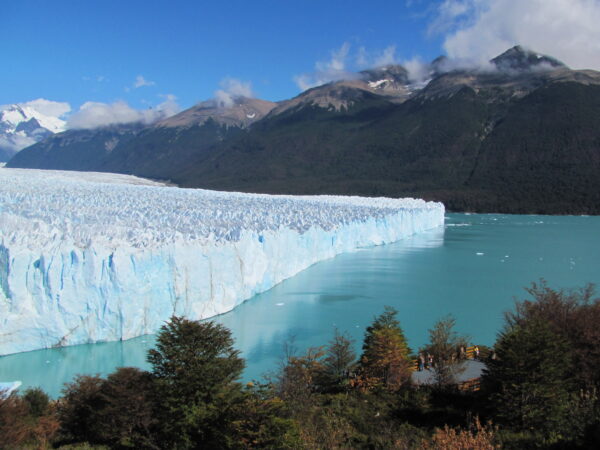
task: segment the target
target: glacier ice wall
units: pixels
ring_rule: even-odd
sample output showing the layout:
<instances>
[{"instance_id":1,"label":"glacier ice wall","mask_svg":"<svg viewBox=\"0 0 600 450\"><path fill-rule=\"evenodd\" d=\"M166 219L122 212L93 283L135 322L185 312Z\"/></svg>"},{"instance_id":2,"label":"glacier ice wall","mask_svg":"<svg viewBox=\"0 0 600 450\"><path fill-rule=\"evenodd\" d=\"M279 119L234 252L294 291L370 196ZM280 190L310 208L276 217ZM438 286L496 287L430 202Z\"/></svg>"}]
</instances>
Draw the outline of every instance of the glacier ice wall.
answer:
<instances>
[{"instance_id":1,"label":"glacier ice wall","mask_svg":"<svg viewBox=\"0 0 600 450\"><path fill-rule=\"evenodd\" d=\"M0 355L48 347L124 339L155 332L173 314L199 319L226 312L242 302L321 260L362 247L394 242L406 236L443 225L444 205L412 199L370 198L331 196L277 196L180 189L125 175L13 169L0 168Z\"/></svg>"}]
</instances>

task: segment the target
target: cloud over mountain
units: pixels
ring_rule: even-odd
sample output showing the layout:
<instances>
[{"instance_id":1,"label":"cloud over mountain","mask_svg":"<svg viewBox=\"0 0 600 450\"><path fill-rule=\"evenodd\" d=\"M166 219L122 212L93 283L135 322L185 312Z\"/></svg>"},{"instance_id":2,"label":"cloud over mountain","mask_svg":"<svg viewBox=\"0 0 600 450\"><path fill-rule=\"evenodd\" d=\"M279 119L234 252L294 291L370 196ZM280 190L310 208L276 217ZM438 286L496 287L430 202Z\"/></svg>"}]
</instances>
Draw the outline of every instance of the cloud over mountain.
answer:
<instances>
[{"instance_id":1,"label":"cloud over mountain","mask_svg":"<svg viewBox=\"0 0 600 450\"><path fill-rule=\"evenodd\" d=\"M596 0L529 0L525 1L505 0L446 0L438 7L436 15L430 26L430 32L444 35L444 48L450 58L485 63L491 58L514 45L519 44L543 53L550 54L574 68L582 69L586 68L600 69L600 3Z\"/></svg>"},{"instance_id":2,"label":"cloud over mountain","mask_svg":"<svg viewBox=\"0 0 600 450\"><path fill-rule=\"evenodd\" d=\"M331 51L331 59L324 61L319 61L315 63L315 71L311 73L306 73L297 75L293 78L298 87L303 91L307 89L333 81L344 79L353 78L347 67L347 62L351 46L348 42L344 42L339 49Z\"/></svg>"},{"instance_id":3,"label":"cloud over mountain","mask_svg":"<svg viewBox=\"0 0 600 450\"><path fill-rule=\"evenodd\" d=\"M69 103L65 102L61 102L53 101L42 98L38 98L38 99L18 104L19 106L26 107L30 107L47 116L61 118L65 115L71 111L71 107Z\"/></svg>"},{"instance_id":4,"label":"cloud over mountain","mask_svg":"<svg viewBox=\"0 0 600 450\"><path fill-rule=\"evenodd\" d=\"M133 108L123 101L117 101L112 103L92 102L87 102L83 104L77 112L70 116L67 123L67 127L71 129L87 129L119 124L135 123L138 122L148 124L171 116L180 111L174 95L166 95L164 101L155 107L144 110L138 110Z\"/></svg>"},{"instance_id":5,"label":"cloud over mountain","mask_svg":"<svg viewBox=\"0 0 600 450\"><path fill-rule=\"evenodd\" d=\"M221 89L215 91L214 96L219 107L231 107L234 103L235 98L240 97L252 98L254 96L251 83L248 81L244 81L234 78L227 77L220 81Z\"/></svg>"}]
</instances>

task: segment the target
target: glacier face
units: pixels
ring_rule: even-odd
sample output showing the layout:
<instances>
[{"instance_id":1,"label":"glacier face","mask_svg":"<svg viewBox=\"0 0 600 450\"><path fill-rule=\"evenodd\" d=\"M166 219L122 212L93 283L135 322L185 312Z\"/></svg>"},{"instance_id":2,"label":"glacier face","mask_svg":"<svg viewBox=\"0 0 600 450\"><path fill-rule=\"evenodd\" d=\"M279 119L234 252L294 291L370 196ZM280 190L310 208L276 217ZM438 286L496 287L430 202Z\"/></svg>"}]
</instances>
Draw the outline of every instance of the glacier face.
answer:
<instances>
[{"instance_id":1,"label":"glacier face","mask_svg":"<svg viewBox=\"0 0 600 450\"><path fill-rule=\"evenodd\" d=\"M329 196L280 196L220 192L172 187L125 175L0 168L0 355L56 346L124 339L155 332L173 314L199 319L226 312L242 302L319 261L357 248L393 242L406 236L443 225L444 205L420 200Z\"/></svg>"}]
</instances>

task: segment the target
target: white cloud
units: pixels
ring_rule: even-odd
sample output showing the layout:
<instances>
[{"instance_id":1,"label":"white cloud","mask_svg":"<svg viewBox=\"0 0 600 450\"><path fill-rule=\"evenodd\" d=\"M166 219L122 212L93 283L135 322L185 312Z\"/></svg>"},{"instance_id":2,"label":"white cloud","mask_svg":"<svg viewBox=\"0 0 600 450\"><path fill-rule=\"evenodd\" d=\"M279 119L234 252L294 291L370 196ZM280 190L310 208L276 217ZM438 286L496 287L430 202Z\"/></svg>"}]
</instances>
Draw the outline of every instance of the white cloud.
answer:
<instances>
[{"instance_id":1,"label":"white cloud","mask_svg":"<svg viewBox=\"0 0 600 450\"><path fill-rule=\"evenodd\" d=\"M331 51L331 58L326 61L320 61L315 64L315 71L294 76L293 80L302 91L334 81L355 79L360 76L355 71L370 68L386 66L399 63L396 54L396 45L390 45L382 50L376 51L369 51L362 45L353 52L350 43L346 42L338 49Z\"/></svg>"},{"instance_id":2,"label":"white cloud","mask_svg":"<svg viewBox=\"0 0 600 450\"><path fill-rule=\"evenodd\" d=\"M154 86L156 83L154 81L146 80L142 75L138 75L135 80L133 87L137 89L138 88L143 87Z\"/></svg>"},{"instance_id":3,"label":"white cloud","mask_svg":"<svg viewBox=\"0 0 600 450\"><path fill-rule=\"evenodd\" d=\"M355 76L347 70L347 61L351 46L348 42L344 42L340 48L332 51L330 60L324 61L320 61L315 64L315 71L311 73L307 73L294 76L293 79L298 86L303 91L307 89L334 81L351 78ZM357 58L361 58L361 51L364 58L363 62L366 62L366 57L364 49L359 48Z\"/></svg>"},{"instance_id":4,"label":"white cloud","mask_svg":"<svg viewBox=\"0 0 600 450\"><path fill-rule=\"evenodd\" d=\"M356 63L358 67L364 68L368 66L369 64L368 55L365 47L361 46L360 48L359 46L356 56Z\"/></svg>"},{"instance_id":5,"label":"white cloud","mask_svg":"<svg viewBox=\"0 0 600 450\"><path fill-rule=\"evenodd\" d=\"M421 82L425 80L429 77L429 65L425 63L419 57L415 57L409 60L402 61L401 64L408 72L408 77L411 82Z\"/></svg>"},{"instance_id":6,"label":"white cloud","mask_svg":"<svg viewBox=\"0 0 600 450\"><path fill-rule=\"evenodd\" d=\"M53 117L60 118L71 111L71 107L69 103L65 102L59 102L47 100L42 98L38 98L38 99L18 104L21 106L30 107L34 109L44 115Z\"/></svg>"},{"instance_id":7,"label":"white cloud","mask_svg":"<svg viewBox=\"0 0 600 450\"><path fill-rule=\"evenodd\" d=\"M178 105L176 96L172 94L167 94L165 95L160 95L160 97L164 98L164 101L156 106L154 110L158 112L162 117L159 118L166 118L174 115L181 111L181 107Z\"/></svg>"},{"instance_id":8,"label":"white cloud","mask_svg":"<svg viewBox=\"0 0 600 450\"><path fill-rule=\"evenodd\" d=\"M165 95L165 101L155 107L144 110L138 110L133 108L123 101L118 101L110 104L98 102L87 102L82 105L79 110L68 119L67 127L71 129L88 129L111 125L120 124L134 123L138 122L148 124L165 118L177 113L180 109L176 102L176 98L172 95Z\"/></svg>"},{"instance_id":9,"label":"white cloud","mask_svg":"<svg viewBox=\"0 0 600 450\"><path fill-rule=\"evenodd\" d=\"M221 89L215 91L214 96L219 107L229 107L233 105L236 98L243 97L251 98L254 96L252 90L251 82L242 81L238 79L228 77L220 81Z\"/></svg>"},{"instance_id":10,"label":"white cloud","mask_svg":"<svg viewBox=\"0 0 600 450\"><path fill-rule=\"evenodd\" d=\"M519 44L531 49L557 58L573 68L585 68L600 69L600 2L592 0L446 0L438 8L437 15L430 27L431 32L445 34L444 47L450 58L484 63L513 46Z\"/></svg>"},{"instance_id":11,"label":"white cloud","mask_svg":"<svg viewBox=\"0 0 600 450\"><path fill-rule=\"evenodd\" d=\"M87 81L95 81L99 83L106 82L110 81L109 80L106 76L102 75L98 75L93 77L89 76L84 76L83 75L82 80Z\"/></svg>"},{"instance_id":12,"label":"white cloud","mask_svg":"<svg viewBox=\"0 0 600 450\"><path fill-rule=\"evenodd\" d=\"M375 59L373 65L375 67L388 66L386 65L396 64L396 59L395 54L396 50L396 46L390 45L383 50Z\"/></svg>"}]
</instances>

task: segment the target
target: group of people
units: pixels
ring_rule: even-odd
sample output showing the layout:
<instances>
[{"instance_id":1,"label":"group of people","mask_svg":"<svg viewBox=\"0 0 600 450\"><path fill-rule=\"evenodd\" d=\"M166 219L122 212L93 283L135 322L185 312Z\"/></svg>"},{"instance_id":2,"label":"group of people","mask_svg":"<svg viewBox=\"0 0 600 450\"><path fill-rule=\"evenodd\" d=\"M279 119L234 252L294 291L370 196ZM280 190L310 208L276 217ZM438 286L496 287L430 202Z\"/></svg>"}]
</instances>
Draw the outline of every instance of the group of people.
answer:
<instances>
[{"instance_id":1,"label":"group of people","mask_svg":"<svg viewBox=\"0 0 600 450\"><path fill-rule=\"evenodd\" d=\"M429 370L435 368L435 359L433 355L428 352L425 354L421 351L418 356L418 371ZM460 360L464 360L469 359L467 352L467 349L462 345L457 352L451 355L451 360L454 361L458 358ZM476 359L477 361L480 357L480 351L479 346L475 345L472 350L472 354L471 359Z\"/></svg>"}]
</instances>

